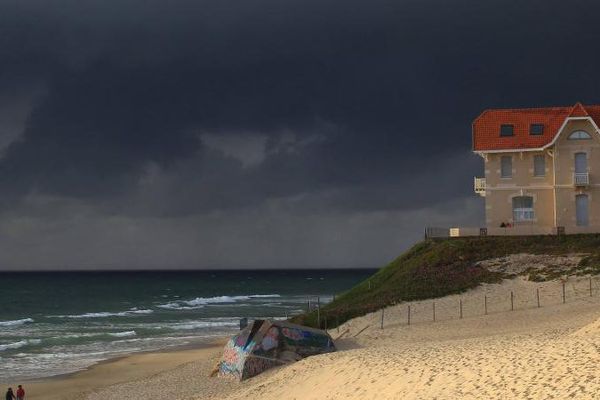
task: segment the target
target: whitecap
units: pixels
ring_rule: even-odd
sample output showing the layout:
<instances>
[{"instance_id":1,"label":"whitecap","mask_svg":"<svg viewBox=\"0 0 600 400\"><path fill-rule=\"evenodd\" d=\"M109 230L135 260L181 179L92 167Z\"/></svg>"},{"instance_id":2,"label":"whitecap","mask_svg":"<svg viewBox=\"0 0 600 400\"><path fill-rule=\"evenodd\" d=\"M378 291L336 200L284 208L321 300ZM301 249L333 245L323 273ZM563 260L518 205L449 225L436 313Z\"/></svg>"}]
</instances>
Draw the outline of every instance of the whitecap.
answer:
<instances>
[{"instance_id":1,"label":"whitecap","mask_svg":"<svg viewBox=\"0 0 600 400\"><path fill-rule=\"evenodd\" d=\"M50 317L65 318L76 319L95 318L118 317L126 317L130 316L139 315L150 314L154 312L153 310L147 309L138 310L136 307L127 311L117 312L95 312L73 315L60 315L52 316Z\"/></svg>"},{"instance_id":2,"label":"whitecap","mask_svg":"<svg viewBox=\"0 0 600 400\"><path fill-rule=\"evenodd\" d=\"M192 300L186 301L181 302L190 306L194 306L210 304L225 303L231 303L236 302L240 300L246 300L250 299L250 296L214 296L216 297L205 298L199 297Z\"/></svg>"},{"instance_id":3,"label":"whitecap","mask_svg":"<svg viewBox=\"0 0 600 400\"><path fill-rule=\"evenodd\" d=\"M125 332L109 333L108 335L115 337L125 337L136 336L136 332L134 331L123 331Z\"/></svg>"},{"instance_id":4,"label":"whitecap","mask_svg":"<svg viewBox=\"0 0 600 400\"><path fill-rule=\"evenodd\" d=\"M164 327L176 330L191 330L203 328L222 327L233 327L239 325L239 321L188 321L190 322L176 323Z\"/></svg>"},{"instance_id":5,"label":"whitecap","mask_svg":"<svg viewBox=\"0 0 600 400\"><path fill-rule=\"evenodd\" d=\"M93 337L100 336L103 334L101 333L79 333L77 334L73 333L75 334L68 334L60 336L55 336L51 338L54 339L74 339L88 337Z\"/></svg>"},{"instance_id":6,"label":"whitecap","mask_svg":"<svg viewBox=\"0 0 600 400\"><path fill-rule=\"evenodd\" d=\"M0 321L0 326L4 327L17 326L27 323L31 323L35 321L31 318L26 318L24 319L13 320L5 321Z\"/></svg>"},{"instance_id":7,"label":"whitecap","mask_svg":"<svg viewBox=\"0 0 600 400\"><path fill-rule=\"evenodd\" d=\"M10 350L12 349L16 349L29 345L34 345L42 343L40 339L26 339L28 340L23 340L16 342L5 344L0 344L0 351Z\"/></svg>"},{"instance_id":8,"label":"whitecap","mask_svg":"<svg viewBox=\"0 0 600 400\"><path fill-rule=\"evenodd\" d=\"M203 306L211 304L221 304L236 303L240 301L249 300L256 298L277 298L281 296L278 294L259 294L255 295L222 296L206 297L198 297L191 300L172 302L156 306L163 309L180 310L190 310L202 307Z\"/></svg>"}]
</instances>

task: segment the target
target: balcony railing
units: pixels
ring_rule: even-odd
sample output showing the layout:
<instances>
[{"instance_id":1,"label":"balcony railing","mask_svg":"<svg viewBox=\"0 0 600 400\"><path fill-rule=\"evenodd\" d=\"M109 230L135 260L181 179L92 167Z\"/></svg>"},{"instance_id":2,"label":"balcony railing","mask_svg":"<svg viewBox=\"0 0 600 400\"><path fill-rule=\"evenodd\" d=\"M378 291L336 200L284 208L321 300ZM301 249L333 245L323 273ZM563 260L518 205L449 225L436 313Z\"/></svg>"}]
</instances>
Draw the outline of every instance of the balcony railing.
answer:
<instances>
[{"instance_id":1,"label":"balcony railing","mask_svg":"<svg viewBox=\"0 0 600 400\"><path fill-rule=\"evenodd\" d=\"M589 175L586 171L585 173L574 173L574 177L573 181L575 186L588 186L589 184Z\"/></svg>"},{"instance_id":2,"label":"balcony railing","mask_svg":"<svg viewBox=\"0 0 600 400\"><path fill-rule=\"evenodd\" d=\"M474 180L474 189L475 193L479 194L480 196L485 197L486 189L486 178L481 178L475 177Z\"/></svg>"}]
</instances>

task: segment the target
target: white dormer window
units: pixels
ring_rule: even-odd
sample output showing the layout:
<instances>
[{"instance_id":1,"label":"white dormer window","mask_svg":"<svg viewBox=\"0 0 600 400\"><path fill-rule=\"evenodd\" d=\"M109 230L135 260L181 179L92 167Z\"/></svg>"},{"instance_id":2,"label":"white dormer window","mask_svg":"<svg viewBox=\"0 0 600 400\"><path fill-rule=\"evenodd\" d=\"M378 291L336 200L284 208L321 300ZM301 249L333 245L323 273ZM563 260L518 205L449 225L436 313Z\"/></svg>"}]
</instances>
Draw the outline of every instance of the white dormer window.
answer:
<instances>
[{"instance_id":1,"label":"white dormer window","mask_svg":"<svg viewBox=\"0 0 600 400\"><path fill-rule=\"evenodd\" d=\"M582 130L578 130L573 132L568 136L569 141L570 140L582 140L591 139L591 135L587 132Z\"/></svg>"}]
</instances>

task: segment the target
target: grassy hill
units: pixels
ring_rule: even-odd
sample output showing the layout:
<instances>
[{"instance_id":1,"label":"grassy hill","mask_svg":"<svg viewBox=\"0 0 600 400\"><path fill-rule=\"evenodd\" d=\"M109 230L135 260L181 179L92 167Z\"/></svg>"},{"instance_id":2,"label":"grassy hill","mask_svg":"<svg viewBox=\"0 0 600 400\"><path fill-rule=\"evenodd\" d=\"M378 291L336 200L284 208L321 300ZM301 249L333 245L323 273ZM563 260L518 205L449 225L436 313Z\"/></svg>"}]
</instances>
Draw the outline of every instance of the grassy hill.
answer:
<instances>
[{"instance_id":1,"label":"grassy hill","mask_svg":"<svg viewBox=\"0 0 600 400\"><path fill-rule=\"evenodd\" d=\"M580 253L587 254L569 274L600 274L600 234L586 234L588 235L549 236L452 238L439 240L427 240L417 244L369 278L343 294L338 295L334 301L322 307L320 313L322 327L327 319L327 327L333 327L349 319L369 313L399 302L434 298L462 292L484 283L495 283L507 277L500 273L490 271L475 264L479 261L519 253L561 255ZM313 312L293 317L293 322L311 326L317 326L317 312Z\"/></svg>"}]
</instances>

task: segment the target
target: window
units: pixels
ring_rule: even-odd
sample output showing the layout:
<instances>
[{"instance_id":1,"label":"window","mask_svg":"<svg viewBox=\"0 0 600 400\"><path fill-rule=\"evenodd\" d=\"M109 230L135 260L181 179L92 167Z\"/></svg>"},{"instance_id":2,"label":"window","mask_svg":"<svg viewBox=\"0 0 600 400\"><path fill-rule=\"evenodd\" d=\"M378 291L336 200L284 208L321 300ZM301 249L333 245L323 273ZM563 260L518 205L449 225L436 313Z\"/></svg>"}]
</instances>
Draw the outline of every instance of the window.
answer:
<instances>
[{"instance_id":1,"label":"window","mask_svg":"<svg viewBox=\"0 0 600 400\"><path fill-rule=\"evenodd\" d=\"M586 173L588 172L588 168L587 155L585 152L578 152L574 154L575 173Z\"/></svg>"},{"instance_id":2,"label":"window","mask_svg":"<svg viewBox=\"0 0 600 400\"><path fill-rule=\"evenodd\" d=\"M529 196L518 196L512 198L513 216L513 222L519 222L532 221L534 218L533 201L533 197Z\"/></svg>"},{"instance_id":3,"label":"window","mask_svg":"<svg viewBox=\"0 0 600 400\"><path fill-rule=\"evenodd\" d=\"M500 136L513 136L514 134L514 129L513 125L504 124L500 126Z\"/></svg>"},{"instance_id":4,"label":"window","mask_svg":"<svg viewBox=\"0 0 600 400\"><path fill-rule=\"evenodd\" d=\"M578 130L571 133L568 138L570 140L582 140L591 139L591 135L585 131L581 130Z\"/></svg>"},{"instance_id":5,"label":"window","mask_svg":"<svg viewBox=\"0 0 600 400\"><path fill-rule=\"evenodd\" d=\"M544 126L543 124L531 124L530 127L530 135L541 135L543 134Z\"/></svg>"},{"instance_id":6,"label":"window","mask_svg":"<svg viewBox=\"0 0 600 400\"><path fill-rule=\"evenodd\" d=\"M587 194L580 194L576 196L576 226L589 226L589 200Z\"/></svg>"},{"instance_id":7,"label":"window","mask_svg":"<svg viewBox=\"0 0 600 400\"><path fill-rule=\"evenodd\" d=\"M511 178L512 176L512 157L510 156L502 156L501 159L501 178Z\"/></svg>"},{"instance_id":8,"label":"window","mask_svg":"<svg viewBox=\"0 0 600 400\"><path fill-rule=\"evenodd\" d=\"M533 160L534 162L534 169L533 167L534 172L534 176L545 176L545 156L543 155L535 155Z\"/></svg>"}]
</instances>

